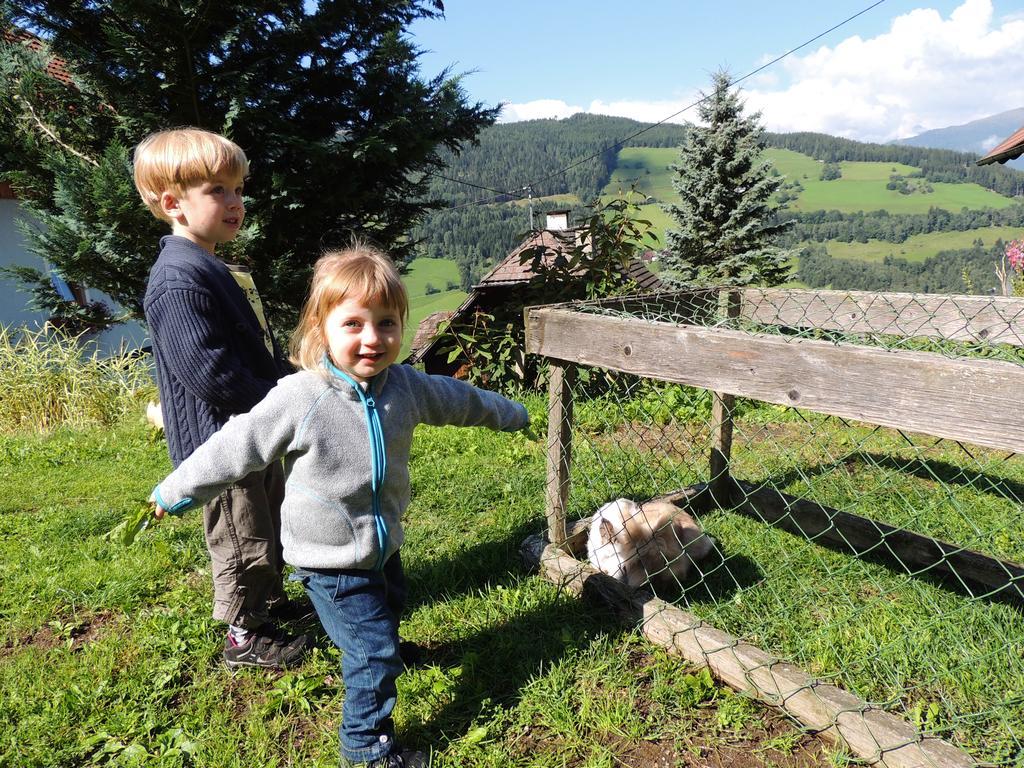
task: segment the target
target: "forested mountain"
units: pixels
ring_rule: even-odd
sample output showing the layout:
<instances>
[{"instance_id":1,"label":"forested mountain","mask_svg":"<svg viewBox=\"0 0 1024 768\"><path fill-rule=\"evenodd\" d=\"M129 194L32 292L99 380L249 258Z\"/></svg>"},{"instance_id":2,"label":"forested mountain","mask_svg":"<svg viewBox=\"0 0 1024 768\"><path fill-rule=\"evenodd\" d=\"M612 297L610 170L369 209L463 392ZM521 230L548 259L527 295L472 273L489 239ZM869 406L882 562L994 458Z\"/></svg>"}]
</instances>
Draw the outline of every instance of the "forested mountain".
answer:
<instances>
[{"instance_id":1,"label":"forested mountain","mask_svg":"<svg viewBox=\"0 0 1024 768\"><path fill-rule=\"evenodd\" d=\"M621 147L677 147L682 141L687 127L679 125L650 126L623 118L581 114L562 120L539 120L494 125L481 133L478 144L448 158L447 168L432 180L430 193L442 206L425 218L412 233L421 255L456 260L465 290L514 247L529 228L529 209L524 201L530 189L538 227L545 209L572 208L578 221L583 205L596 199L610 179ZM973 183L1008 197L1024 194L1024 173L1000 165L976 167L978 154L897 144L869 144L816 133L766 134L767 146L799 152L829 165L847 161L896 163L919 168L921 180L930 183ZM998 210L944 210L935 206L926 214L890 214L883 210L849 213L818 211L783 214L796 222L781 244L883 241L899 244L912 235L995 226L1024 226L1024 204ZM993 281L981 275L991 273L991 249L977 246L968 252L948 253L930 260L902 264L898 258L881 265L829 262L827 253L818 248L801 261L800 276L807 284L869 289L905 289L963 291L963 272L977 275L973 288L982 290Z\"/></svg>"},{"instance_id":2,"label":"forested mountain","mask_svg":"<svg viewBox=\"0 0 1024 768\"><path fill-rule=\"evenodd\" d=\"M463 289L467 289L521 240L521 236L529 229L529 207L508 202L529 199L528 188L532 191L537 226L543 226L543 211L570 207L578 220L583 205L596 199L616 166L618 149L623 145L673 147L681 143L685 128L676 124L652 127L627 119L581 113L563 120L546 119L494 125L481 132L478 145L464 149L459 155L449 155L447 168L431 180L430 195L441 202L443 207L424 218L411 235L420 242L419 255L456 260L459 266ZM537 199L555 195L572 196L556 201Z\"/></svg>"},{"instance_id":3,"label":"forested mountain","mask_svg":"<svg viewBox=\"0 0 1024 768\"><path fill-rule=\"evenodd\" d=\"M787 212L782 217L796 222L781 239L780 244L790 246L803 242L825 243L829 241L852 242L866 242L871 239L900 244L911 236L936 232L965 231L982 227L999 226L1021 227L1024 235L1024 203L1000 209L964 210L955 213L939 208L931 208L927 214L913 214L895 215L882 210L844 214L837 211Z\"/></svg>"},{"instance_id":4,"label":"forested mountain","mask_svg":"<svg viewBox=\"0 0 1024 768\"><path fill-rule=\"evenodd\" d=\"M922 261L915 261L887 256L881 264L847 259L835 259L829 256L824 246L819 245L808 247L800 258L799 277L810 287L830 287L848 290L913 292L932 293L997 293L1000 288L994 266L1000 259L1005 245L1001 240L987 247L977 239L971 248L945 251Z\"/></svg>"},{"instance_id":5,"label":"forested mountain","mask_svg":"<svg viewBox=\"0 0 1024 768\"><path fill-rule=\"evenodd\" d=\"M959 125L926 131L916 136L899 140L894 143L922 147L941 148L967 152L987 153L997 144L1024 125L1024 107L1010 110ZM1006 164L1018 170L1024 170L1024 157Z\"/></svg>"},{"instance_id":6,"label":"forested mountain","mask_svg":"<svg viewBox=\"0 0 1024 768\"><path fill-rule=\"evenodd\" d=\"M457 156L449 155L444 176L477 186L471 186L437 176L431 183L431 194L452 206L483 199L499 202L526 197L526 187L532 187L534 197L571 194L585 201L595 197L607 181L615 165L619 146L678 146L686 129L678 125L651 127L628 119L580 113L566 119L546 119L494 125L480 132L478 146L466 148ZM488 197L489 192L478 187L509 193L504 196ZM641 130L645 132L623 144L618 143Z\"/></svg>"}]
</instances>

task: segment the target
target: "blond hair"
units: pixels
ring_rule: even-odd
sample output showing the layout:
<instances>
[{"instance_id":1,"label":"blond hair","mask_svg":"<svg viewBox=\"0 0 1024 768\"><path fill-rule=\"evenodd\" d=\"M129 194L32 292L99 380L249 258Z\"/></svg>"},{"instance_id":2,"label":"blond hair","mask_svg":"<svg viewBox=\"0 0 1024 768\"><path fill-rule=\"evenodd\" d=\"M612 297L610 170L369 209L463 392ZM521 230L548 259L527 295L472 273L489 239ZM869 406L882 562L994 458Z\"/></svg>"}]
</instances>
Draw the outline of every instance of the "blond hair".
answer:
<instances>
[{"instance_id":1,"label":"blond hair","mask_svg":"<svg viewBox=\"0 0 1024 768\"><path fill-rule=\"evenodd\" d=\"M177 196L182 195L187 189L223 173L243 179L248 173L249 164L244 152L238 145L223 136L198 128L185 127L161 131L149 135L136 147L133 158L135 186L142 200L156 217L171 223L160 207L161 194L168 191Z\"/></svg>"},{"instance_id":2,"label":"blond hair","mask_svg":"<svg viewBox=\"0 0 1024 768\"><path fill-rule=\"evenodd\" d=\"M408 317L408 295L393 261L382 251L363 243L356 243L347 248L326 253L315 263L308 297L301 312L299 322L292 336L290 346L290 359L296 367L307 370L322 370L324 357L328 351L324 326L326 318L332 309L347 298L355 298L370 304L379 304L398 314L404 327Z\"/></svg>"}]
</instances>

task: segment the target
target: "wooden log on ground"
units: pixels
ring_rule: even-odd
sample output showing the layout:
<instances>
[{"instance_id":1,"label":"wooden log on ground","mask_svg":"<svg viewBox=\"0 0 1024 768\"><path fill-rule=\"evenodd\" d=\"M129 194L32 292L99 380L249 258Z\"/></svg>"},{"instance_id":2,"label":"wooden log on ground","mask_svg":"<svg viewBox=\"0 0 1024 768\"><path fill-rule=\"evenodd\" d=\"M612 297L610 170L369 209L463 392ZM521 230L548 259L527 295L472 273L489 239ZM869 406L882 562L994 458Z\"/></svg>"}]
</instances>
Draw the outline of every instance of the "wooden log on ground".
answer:
<instances>
[{"instance_id":1,"label":"wooden log on ground","mask_svg":"<svg viewBox=\"0 0 1024 768\"><path fill-rule=\"evenodd\" d=\"M979 765L971 756L942 740L920 735L907 721L873 707L848 692L815 680L795 667L704 623L701 619L647 593L635 591L547 543L540 535L525 539L520 551L530 567L539 567L544 577L575 594L591 596L607 604L626 620L640 622L645 637L695 664L708 666L715 677L735 689L787 712L809 729L817 732L830 741L845 746L860 758L883 768L965 768Z\"/></svg>"}]
</instances>

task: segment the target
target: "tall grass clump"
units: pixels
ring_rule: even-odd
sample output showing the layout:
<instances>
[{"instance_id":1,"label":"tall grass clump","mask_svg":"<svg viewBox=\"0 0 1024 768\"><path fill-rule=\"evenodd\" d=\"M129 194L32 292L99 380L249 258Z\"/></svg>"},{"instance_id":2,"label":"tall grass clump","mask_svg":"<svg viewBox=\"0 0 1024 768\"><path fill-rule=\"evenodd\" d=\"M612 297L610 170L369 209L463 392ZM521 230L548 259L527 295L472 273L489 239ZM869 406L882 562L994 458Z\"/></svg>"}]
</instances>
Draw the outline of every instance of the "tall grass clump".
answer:
<instances>
[{"instance_id":1,"label":"tall grass clump","mask_svg":"<svg viewBox=\"0 0 1024 768\"><path fill-rule=\"evenodd\" d=\"M101 355L96 347L82 336L71 336L50 326L37 330L0 326L0 433L29 431L46 432L62 426L111 425L131 412L141 412L141 403L156 394L148 360L134 351L123 350L108 356Z\"/></svg>"}]
</instances>

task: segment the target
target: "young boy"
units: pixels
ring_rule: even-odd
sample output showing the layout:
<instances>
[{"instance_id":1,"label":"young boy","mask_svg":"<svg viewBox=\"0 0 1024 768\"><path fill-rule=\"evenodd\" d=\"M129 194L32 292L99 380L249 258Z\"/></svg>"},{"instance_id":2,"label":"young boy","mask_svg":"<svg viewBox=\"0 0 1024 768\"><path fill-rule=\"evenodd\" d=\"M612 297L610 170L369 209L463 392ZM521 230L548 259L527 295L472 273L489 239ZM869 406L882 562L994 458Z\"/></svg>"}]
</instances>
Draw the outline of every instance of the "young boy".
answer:
<instances>
[{"instance_id":1,"label":"young boy","mask_svg":"<svg viewBox=\"0 0 1024 768\"><path fill-rule=\"evenodd\" d=\"M168 447L172 463L177 466L234 415L250 411L291 369L272 337L253 281L247 269L227 265L215 256L216 246L234 239L244 219L243 181L249 169L246 155L236 144L216 134L191 127L154 133L139 144L134 153L134 181L142 200L156 217L170 224L172 234L160 239L160 254L150 273L144 304L155 361ZM269 622L268 605L284 604L280 535L280 508L284 490L281 465L276 462L231 486L204 506L204 530L212 564L214 594L213 617L229 625L222 656L229 667L249 666L284 668L297 662L306 650L306 637L289 638Z\"/></svg>"}]
</instances>

